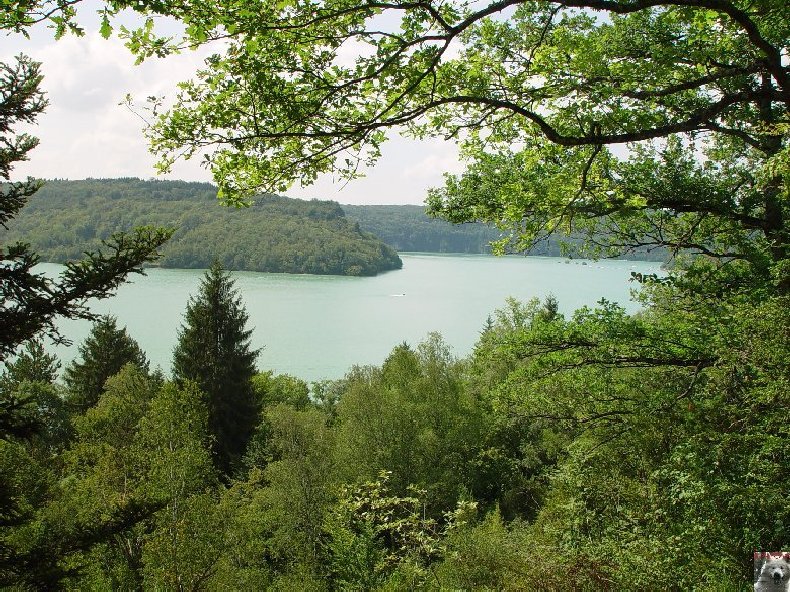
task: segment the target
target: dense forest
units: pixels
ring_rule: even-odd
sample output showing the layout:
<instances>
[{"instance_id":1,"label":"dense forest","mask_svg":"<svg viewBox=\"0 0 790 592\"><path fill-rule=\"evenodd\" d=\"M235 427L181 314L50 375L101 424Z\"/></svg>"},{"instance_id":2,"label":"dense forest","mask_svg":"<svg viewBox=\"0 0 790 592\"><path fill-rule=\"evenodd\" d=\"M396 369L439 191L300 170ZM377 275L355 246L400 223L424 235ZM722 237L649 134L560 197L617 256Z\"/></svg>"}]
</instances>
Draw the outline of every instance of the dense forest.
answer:
<instances>
[{"instance_id":1,"label":"dense forest","mask_svg":"<svg viewBox=\"0 0 790 592\"><path fill-rule=\"evenodd\" d=\"M20 212L9 232L0 231L0 239L6 242L27 241L43 260L60 263L80 257L83 252L94 249L114 233L140 226L161 226L175 228L173 236L161 250L160 266L175 268L207 268L215 258L229 269L276 272L367 276L401 267L402 263L394 250L347 218L338 203L323 201L302 201L271 195L256 197L249 208L228 208L217 204L217 188L206 183L128 179L91 179L80 181L51 180L47 182Z\"/></svg>"},{"instance_id":2,"label":"dense forest","mask_svg":"<svg viewBox=\"0 0 790 592\"><path fill-rule=\"evenodd\" d=\"M744 411L739 400L750 391L768 406L783 388L771 378L787 372L786 351L773 327L788 326L787 310L768 304L763 317L746 314L716 339L716 325L693 341L681 336L680 325L703 312L659 307L633 318L608 302L563 317L554 298L524 303L511 300L488 321L470 357L456 360L437 333L420 344L396 346L381 366L352 367L343 379L313 384L256 368L243 300L229 276L215 263L186 307L170 378L150 369L145 354L113 317L101 317L58 382L58 362L36 341L30 341L0 377L0 401L7 403L0 429L0 585L18 589L283 590L594 590L745 589L751 577L751 549L764 539L781 541L790 518L784 498L787 424L760 410L760 401ZM658 353L649 337L676 340L676 356L698 354L721 361L704 371L642 363ZM748 336L751 346L730 359L729 343ZM697 552L715 539L718 553ZM725 393L734 388L741 394L731 403ZM719 431L742 422L744 429Z\"/></svg>"},{"instance_id":3,"label":"dense forest","mask_svg":"<svg viewBox=\"0 0 790 592\"><path fill-rule=\"evenodd\" d=\"M495 228L478 223L455 225L441 219L428 217L424 207L416 205L341 205L348 217L359 222L361 228L376 235L399 252L423 252L446 253L485 254L491 253L491 243L502 238L502 233ZM532 254L560 256L559 249L551 250L535 250Z\"/></svg>"},{"instance_id":4,"label":"dense forest","mask_svg":"<svg viewBox=\"0 0 790 592\"><path fill-rule=\"evenodd\" d=\"M148 225L174 227L176 232L161 250L162 255L157 264L169 268L207 268L215 257L227 268L237 270L344 275L369 275L400 267L401 263L393 251L481 254L491 253L493 244L509 235L491 226L478 223L455 224L427 215L425 207L414 205L339 205L334 202L314 200L307 202L274 195L257 197L250 208L225 208L216 203L217 187L206 183L128 179L90 179L81 181L48 180L19 215L10 231L0 230L0 239L7 241L24 240L46 261L61 263L78 257L118 231ZM530 248L530 255L559 256L564 254L563 246L579 245L581 238L563 239L553 236ZM628 256L645 260L666 260L666 249L640 249ZM380 245L377 238L392 249Z\"/></svg>"},{"instance_id":5,"label":"dense forest","mask_svg":"<svg viewBox=\"0 0 790 592\"><path fill-rule=\"evenodd\" d=\"M171 232L162 228L116 235L53 278L36 272L36 249L22 243L3 245L0 258L0 587L15 590L645 590L786 590L790 536L790 83L790 4L785 0L436 0L377 2L350 0L109 0L99 3L101 37L118 34L139 61L208 46L211 54L175 95L134 105L161 172L183 157L199 157L212 173L221 201L235 204L328 174L349 182L386 154L382 146L392 134L457 141L465 166L427 194L427 212L454 223L480 222L514 230L510 247L525 251L560 233L580 238L574 250L620 256L638 249L667 249L674 261L666 276L634 274L641 310L634 315L605 300L564 315L555 299L507 303L487 321L470 356L456 360L437 335L395 348L380 366L351 367L342 380L312 384L257 367L242 296L220 264L214 262L186 306L169 376L151 368L146 355L112 316L96 317L85 304L90 298L107 297L130 275L155 259ZM39 142L27 132L46 108L40 64L23 55L0 63L0 223L15 233L26 202L40 202L36 179L18 180L11 173ZM78 18L97 3L14 0L0 14L0 31L23 35L44 21L57 36L85 33ZM276 199L222 214L222 238L231 219L251 218L278 204L299 210L299 217L278 220L301 237L320 242L306 227L312 216L365 237L336 204ZM40 338L58 339L57 318L92 318L93 330L59 380L57 362ZM176 225L189 210L198 222L211 209L208 191L200 201L158 200L154 224ZM61 231L89 238L118 195L83 203L78 224ZM57 236L65 210L53 209L44 226ZM269 227L255 220L249 232L265 242ZM305 255L293 240L285 257ZM357 271L343 252L341 272Z\"/></svg>"}]
</instances>

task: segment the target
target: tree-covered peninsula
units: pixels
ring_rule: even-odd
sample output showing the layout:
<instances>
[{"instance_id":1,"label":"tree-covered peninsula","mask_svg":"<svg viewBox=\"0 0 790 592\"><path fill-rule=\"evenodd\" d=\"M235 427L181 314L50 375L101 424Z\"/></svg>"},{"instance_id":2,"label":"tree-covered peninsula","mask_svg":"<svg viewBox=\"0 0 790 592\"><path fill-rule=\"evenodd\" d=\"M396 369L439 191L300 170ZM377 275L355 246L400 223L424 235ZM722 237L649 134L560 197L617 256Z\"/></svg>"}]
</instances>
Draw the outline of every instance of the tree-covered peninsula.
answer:
<instances>
[{"instance_id":1,"label":"tree-covered peninsula","mask_svg":"<svg viewBox=\"0 0 790 592\"><path fill-rule=\"evenodd\" d=\"M226 208L216 202L216 187L207 183L127 179L52 180L47 182L20 213L8 231L0 231L4 242L23 241L31 244L43 261L62 262L81 257L84 252L96 249L115 232L145 225L176 228L172 238L161 250L160 266L172 268L208 268L216 258L227 269L273 272L368 276L401 267L402 263L396 252L373 235L360 229L359 224L347 218L339 204L329 201L305 201L270 195L255 197L249 208Z\"/></svg>"},{"instance_id":2,"label":"tree-covered peninsula","mask_svg":"<svg viewBox=\"0 0 790 592\"><path fill-rule=\"evenodd\" d=\"M400 268L401 263L394 251L445 253L491 254L493 244L508 235L493 225L478 223L456 224L429 215L423 205L339 205L335 202L318 200L304 201L268 194L255 198L250 208L227 208L217 203L215 185L204 183L123 178L119 179L57 180L47 181L7 232L0 228L0 236L30 243L43 260L60 263L80 257L116 232L142 226L162 226L175 228L174 237L161 249L162 257L156 264L169 268L208 268L216 258L228 269L273 272L349 275L374 275L378 272ZM552 236L533 246L528 254L540 256L564 256L563 246L576 246L581 238ZM664 260L668 257L665 249L638 249L626 256L647 260Z\"/></svg>"}]
</instances>

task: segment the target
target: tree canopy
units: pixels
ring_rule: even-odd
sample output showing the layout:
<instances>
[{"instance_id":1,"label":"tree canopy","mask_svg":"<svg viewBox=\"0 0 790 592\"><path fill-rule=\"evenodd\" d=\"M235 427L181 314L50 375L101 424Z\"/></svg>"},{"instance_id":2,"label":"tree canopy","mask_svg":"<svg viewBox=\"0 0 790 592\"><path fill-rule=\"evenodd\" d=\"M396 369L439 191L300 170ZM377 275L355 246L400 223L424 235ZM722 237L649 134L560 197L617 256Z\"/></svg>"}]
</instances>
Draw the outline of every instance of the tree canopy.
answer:
<instances>
[{"instance_id":1,"label":"tree canopy","mask_svg":"<svg viewBox=\"0 0 790 592\"><path fill-rule=\"evenodd\" d=\"M489 220L515 231L516 243L524 248L557 230L590 232L591 247L617 252L651 244L695 251L787 290L788 138L790 71L783 57L790 49L790 9L783 0L566 0L467 2L262 1L199 10L187 3L174 11L186 24L186 39L161 39L151 32L132 38L131 48L144 56L222 37L226 49L210 58L195 80L185 82L173 107L157 103L151 107L156 117L148 132L165 170L176 155L210 149L207 160L225 198L233 201L261 188L282 190L296 180L309 182L325 171L353 179L362 163L375 161L388 129L400 129L418 137L441 136L458 140L468 164L465 173L451 177L429 197L430 211L454 221ZM604 228L610 238L598 245L594 238Z\"/></svg>"},{"instance_id":2,"label":"tree canopy","mask_svg":"<svg viewBox=\"0 0 790 592\"><path fill-rule=\"evenodd\" d=\"M70 392L67 398L68 404L76 410L83 412L96 405L104 389L105 382L120 371L127 364L133 364L146 373L149 368L149 363L144 353L134 339L128 335L125 327L118 327L116 318L110 315L106 315L97 319L92 326L91 333L79 347L80 359L74 361L65 369L64 380Z\"/></svg>"}]
</instances>

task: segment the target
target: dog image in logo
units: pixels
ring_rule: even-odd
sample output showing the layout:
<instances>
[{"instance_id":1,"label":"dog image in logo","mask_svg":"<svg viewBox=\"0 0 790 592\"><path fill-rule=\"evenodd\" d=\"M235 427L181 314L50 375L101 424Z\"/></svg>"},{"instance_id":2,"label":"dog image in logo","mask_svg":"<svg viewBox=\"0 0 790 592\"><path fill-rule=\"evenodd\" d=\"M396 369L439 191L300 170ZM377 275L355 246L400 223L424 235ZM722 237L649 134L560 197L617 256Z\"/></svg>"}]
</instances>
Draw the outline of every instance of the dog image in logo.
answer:
<instances>
[{"instance_id":1,"label":"dog image in logo","mask_svg":"<svg viewBox=\"0 0 790 592\"><path fill-rule=\"evenodd\" d=\"M763 556L764 562L759 570L754 586L755 592L790 592L790 553L785 552L783 553L767 553Z\"/></svg>"}]
</instances>

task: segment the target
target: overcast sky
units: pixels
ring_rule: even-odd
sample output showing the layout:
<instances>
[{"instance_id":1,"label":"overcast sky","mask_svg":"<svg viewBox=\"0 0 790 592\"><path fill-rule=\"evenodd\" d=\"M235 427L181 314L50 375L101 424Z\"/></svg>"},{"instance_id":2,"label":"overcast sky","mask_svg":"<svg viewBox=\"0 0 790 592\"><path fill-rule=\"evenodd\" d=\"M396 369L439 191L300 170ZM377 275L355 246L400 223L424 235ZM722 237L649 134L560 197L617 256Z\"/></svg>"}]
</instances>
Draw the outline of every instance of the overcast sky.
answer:
<instances>
[{"instance_id":1,"label":"overcast sky","mask_svg":"<svg viewBox=\"0 0 790 592\"><path fill-rule=\"evenodd\" d=\"M42 142L31 154L30 161L16 165L14 177L66 178L70 179L128 177L150 178L156 176L141 130L142 124L138 116L119 104L127 93L140 100L150 95L174 96L175 83L188 77L202 62L202 55L196 52L160 59L152 59L136 67L129 52L118 39L103 40L98 33L96 24L82 16L87 31L84 37L67 36L56 42L45 28L32 31L30 40L17 36L0 36L0 60L5 61L22 52L41 62L44 75L43 87L51 103L32 131ZM343 185L325 177L309 188L294 187L286 194L293 197L331 199L344 203L363 204L423 203L428 187L441 185L443 172L460 170L455 145L438 139L419 142L396 137L385 145L379 163L362 179ZM172 174L162 178L211 181L211 175L195 161L177 162ZM84 16L94 11L82 7Z\"/></svg>"}]
</instances>

